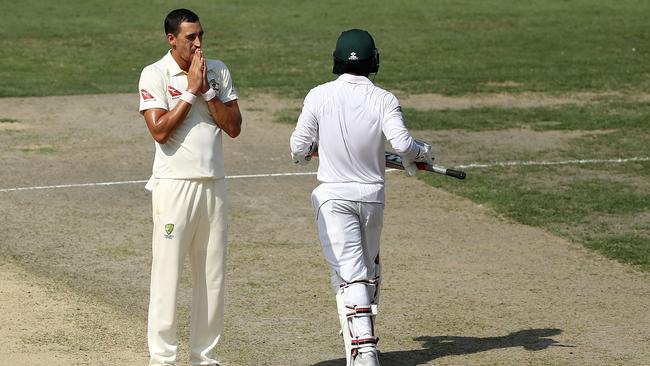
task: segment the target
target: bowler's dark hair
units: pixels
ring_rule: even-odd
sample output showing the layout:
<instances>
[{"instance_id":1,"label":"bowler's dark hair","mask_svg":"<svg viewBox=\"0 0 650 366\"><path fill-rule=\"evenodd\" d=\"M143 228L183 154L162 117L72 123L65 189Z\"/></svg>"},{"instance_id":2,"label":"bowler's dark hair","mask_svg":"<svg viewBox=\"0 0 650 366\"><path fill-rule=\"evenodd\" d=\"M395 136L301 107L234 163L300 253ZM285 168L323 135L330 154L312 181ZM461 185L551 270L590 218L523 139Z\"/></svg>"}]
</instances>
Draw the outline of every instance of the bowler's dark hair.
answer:
<instances>
[{"instance_id":1,"label":"bowler's dark hair","mask_svg":"<svg viewBox=\"0 0 650 366\"><path fill-rule=\"evenodd\" d=\"M166 34L172 33L175 36L177 36L180 29L181 23L186 22L195 23L199 21L199 16L190 10L181 8L182 9L177 9L170 12L165 19L164 23L165 33Z\"/></svg>"}]
</instances>

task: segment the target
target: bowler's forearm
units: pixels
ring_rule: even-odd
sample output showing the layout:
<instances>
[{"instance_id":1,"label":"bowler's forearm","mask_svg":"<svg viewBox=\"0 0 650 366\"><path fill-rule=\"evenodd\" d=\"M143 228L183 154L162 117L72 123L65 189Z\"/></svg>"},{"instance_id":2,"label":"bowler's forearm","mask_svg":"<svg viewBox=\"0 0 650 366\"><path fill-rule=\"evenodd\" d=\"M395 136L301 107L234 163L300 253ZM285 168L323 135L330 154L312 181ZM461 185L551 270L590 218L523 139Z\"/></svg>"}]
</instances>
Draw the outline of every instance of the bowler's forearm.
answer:
<instances>
[{"instance_id":1,"label":"bowler's forearm","mask_svg":"<svg viewBox=\"0 0 650 366\"><path fill-rule=\"evenodd\" d=\"M219 127L231 137L234 138L238 136L241 131L242 117L236 100L230 102L224 103L221 102L217 96L211 100L207 102L209 112L212 118Z\"/></svg>"}]
</instances>

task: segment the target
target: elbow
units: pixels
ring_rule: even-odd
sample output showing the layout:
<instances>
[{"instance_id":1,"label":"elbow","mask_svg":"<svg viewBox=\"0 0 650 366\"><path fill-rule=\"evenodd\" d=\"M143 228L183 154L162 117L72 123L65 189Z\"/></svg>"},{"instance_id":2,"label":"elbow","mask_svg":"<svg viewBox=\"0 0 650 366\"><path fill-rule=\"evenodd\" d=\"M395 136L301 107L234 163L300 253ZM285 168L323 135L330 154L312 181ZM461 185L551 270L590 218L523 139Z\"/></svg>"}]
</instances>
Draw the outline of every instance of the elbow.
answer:
<instances>
[{"instance_id":1,"label":"elbow","mask_svg":"<svg viewBox=\"0 0 650 366\"><path fill-rule=\"evenodd\" d=\"M239 136L241 132L241 128L242 120L240 115L230 126L225 132L232 138L235 138Z\"/></svg>"},{"instance_id":2,"label":"elbow","mask_svg":"<svg viewBox=\"0 0 650 366\"><path fill-rule=\"evenodd\" d=\"M419 150L415 142L412 138L407 138L401 140L395 141L392 145L393 149L400 155L416 155Z\"/></svg>"},{"instance_id":3,"label":"elbow","mask_svg":"<svg viewBox=\"0 0 650 366\"><path fill-rule=\"evenodd\" d=\"M234 138L238 137L240 135L241 131L241 126L239 125L237 125L225 131L228 135L229 137Z\"/></svg>"},{"instance_id":4,"label":"elbow","mask_svg":"<svg viewBox=\"0 0 650 366\"><path fill-rule=\"evenodd\" d=\"M165 144L169 139L170 135L166 133L152 133L152 136L154 140L160 144Z\"/></svg>"}]
</instances>

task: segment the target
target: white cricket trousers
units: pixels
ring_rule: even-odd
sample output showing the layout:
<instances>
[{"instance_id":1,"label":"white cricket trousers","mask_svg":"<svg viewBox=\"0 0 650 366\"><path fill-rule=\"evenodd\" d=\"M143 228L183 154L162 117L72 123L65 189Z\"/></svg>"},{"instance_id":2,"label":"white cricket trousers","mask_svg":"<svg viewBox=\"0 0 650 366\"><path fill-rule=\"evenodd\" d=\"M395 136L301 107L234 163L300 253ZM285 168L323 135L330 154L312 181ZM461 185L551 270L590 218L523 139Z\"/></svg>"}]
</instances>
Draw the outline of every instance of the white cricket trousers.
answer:
<instances>
[{"instance_id":1,"label":"white cricket trousers","mask_svg":"<svg viewBox=\"0 0 650 366\"><path fill-rule=\"evenodd\" d=\"M380 265L379 258L381 233L383 226L383 215L384 205L380 203L371 203L331 199L322 204L320 208L316 208L319 237L324 256L332 271L331 283L332 289L335 294L339 291L342 281L349 283L359 281L374 279L380 275ZM376 288L354 283L343 292L343 301L349 305L367 305L371 303ZM353 319L355 327L360 333L355 336L366 336L373 335L372 325L368 317Z\"/></svg>"},{"instance_id":2,"label":"white cricket trousers","mask_svg":"<svg viewBox=\"0 0 650 366\"><path fill-rule=\"evenodd\" d=\"M153 255L148 318L148 344L150 352L150 365L174 365L178 350L176 306L179 283L185 257L189 254L191 266L193 288L189 345L192 365L209 365L217 363L212 354L220 338L224 325L224 281L226 266L227 238L227 205L225 179L199 179L193 180L155 179L152 192L153 228L152 251Z\"/></svg>"}]
</instances>

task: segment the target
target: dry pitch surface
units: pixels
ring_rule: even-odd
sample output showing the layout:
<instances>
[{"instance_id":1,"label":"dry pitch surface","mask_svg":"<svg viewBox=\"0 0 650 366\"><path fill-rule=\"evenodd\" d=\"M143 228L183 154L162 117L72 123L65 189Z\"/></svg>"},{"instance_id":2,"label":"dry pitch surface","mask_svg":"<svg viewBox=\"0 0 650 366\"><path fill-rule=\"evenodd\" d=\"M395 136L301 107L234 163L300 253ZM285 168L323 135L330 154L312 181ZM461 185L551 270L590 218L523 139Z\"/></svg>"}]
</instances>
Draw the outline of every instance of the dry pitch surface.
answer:
<instances>
[{"instance_id":1,"label":"dry pitch surface","mask_svg":"<svg viewBox=\"0 0 650 366\"><path fill-rule=\"evenodd\" d=\"M502 219L483 207L394 172L387 174L386 222L382 246L384 274L378 327L383 365L650 365L650 277L592 253L546 232ZM150 197L141 184L0 192L0 217L2 224L0 274L0 363L10 365L144 365L147 361L145 332L150 256ZM328 274L318 245L308 196L316 183L314 175L228 179L231 204L226 331L217 352L224 365L343 365L333 298L328 291ZM154 149L132 94L18 99L0 99L0 117L16 121L0 123L1 188L140 180L147 179ZM315 171L315 166L299 168L289 164L287 140L293 127L271 123L273 112L283 107L298 107L301 102L258 96L241 100L245 125L241 137L225 142L227 175ZM450 165L473 162L482 148L492 153L559 146L568 138L561 134L511 130L481 134L444 132L423 134L428 139L452 139L447 146L438 146L440 160ZM178 364L187 365L187 321L190 283L186 276L182 283L180 331L182 353ZM462 106L466 101L439 99L403 98L404 106L440 101ZM483 103L499 103L494 98Z\"/></svg>"}]
</instances>

